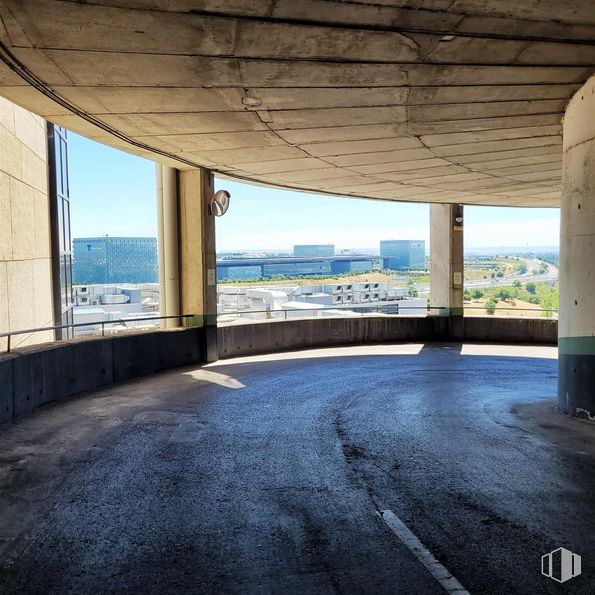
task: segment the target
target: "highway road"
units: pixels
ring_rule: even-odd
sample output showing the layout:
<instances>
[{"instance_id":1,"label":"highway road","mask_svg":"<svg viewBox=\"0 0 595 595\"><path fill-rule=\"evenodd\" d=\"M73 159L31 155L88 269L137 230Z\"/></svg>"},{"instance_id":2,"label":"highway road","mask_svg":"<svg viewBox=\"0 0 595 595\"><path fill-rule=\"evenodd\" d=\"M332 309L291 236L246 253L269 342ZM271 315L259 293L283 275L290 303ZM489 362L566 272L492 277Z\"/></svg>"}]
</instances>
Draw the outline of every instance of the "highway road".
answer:
<instances>
[{"instance_id":1,"label":"highway road","mask_svg":"<svg viewBox=\"0 0 595 595\"><path fill-rule=\"evenodd\" d=\"M536 259L522 258L526 263L528 271L526 274L518 274L506 275L500 278L475 280L470 280L465 282L465 289L477 288L481 288L493 286L506 286L511 285L514 281L519 280L524 284L528 282L539 282L552 284L558 280L559 276L559 270L555 265ZM540 275L536 273L543 264L547 264L547 269L545 273Z\"/></svg>"},{"instance_id":2,"label":"highway road","mask_svg":"<svg viewBox=\"0 0 595 595\"><path fill-rule=\"evenodd\" d=\"M501 278L491 278L465 281L465 289L479 289L498 286L508 286L513 284L517 280L521 281L523 285L528 282L545 283L552 284L558 281L559 275L559 270L555 265L536 259L523 258L527 265L528 273L522 275L516 274L506 275ZM430 283L417 284L418 294L424 296L430 293ZM548 266L546 273L541 275L535 273L544 263ZM485 271L488 276L490 271Z\"/></svg>"},{"instance_id":3,"label":"highway road","mask_svg":"<svg viewBox=\"0 0 595 595\"><path fill-rule=\"evenodd\" d=\"M556 391L556 349L551 347L471 346L435 344L343 348L230 360L207 366L174 371L41 408L32 415L0 427L0 593L370 593L434 594L589 593L595 592L595 519L592 513L595 484L595 427L558 414L552 408ZM541 556L563 545L582 556L583 574L562 585L541 575Z\"/></svg>"}]
</instances>

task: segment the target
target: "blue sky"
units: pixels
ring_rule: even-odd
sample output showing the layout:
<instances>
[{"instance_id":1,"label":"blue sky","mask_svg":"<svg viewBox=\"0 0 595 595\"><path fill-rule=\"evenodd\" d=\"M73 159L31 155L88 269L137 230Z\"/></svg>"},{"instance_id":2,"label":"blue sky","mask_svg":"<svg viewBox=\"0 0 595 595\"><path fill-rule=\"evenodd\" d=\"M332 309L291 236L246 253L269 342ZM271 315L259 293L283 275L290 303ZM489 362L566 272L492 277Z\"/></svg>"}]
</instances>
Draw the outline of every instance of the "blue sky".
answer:
<instances>
[{"instance_id":1,"label":"blue sky","mask_svg":"<svg viewBox=\"0 0 595 595\"><path fill-rule=\"evenodd\" d=\"M153 162L105 146L72 133L68 133L69 178L71 205L71 227L73 237L99 236L106 234L114 236L157 236L156 207L155 166Z\"/></svg>"},{"instance_id":2,"label":"blue sky","mask_svg":"<svg viewBox=\"0 0 595 595\"><path fill-rule=\"evenodd\" d=\"M345 248L361 249L377 247L380 239L422 239L429 241L429 205L331 197L272 189L225 180L217 180L216 187L230 190L232 197L230 209L225 216L217 220L217 250L255 250L290 249L294 243L334 243L338 249ZM71 220L73 237L108 235L156 236L155 163L99 144L70 132L69 139L69 167L71 198ZM465 207L465 243L467 249L518 246L558 246L559 210L485 207Z\"/></svg>"}]
</instances>

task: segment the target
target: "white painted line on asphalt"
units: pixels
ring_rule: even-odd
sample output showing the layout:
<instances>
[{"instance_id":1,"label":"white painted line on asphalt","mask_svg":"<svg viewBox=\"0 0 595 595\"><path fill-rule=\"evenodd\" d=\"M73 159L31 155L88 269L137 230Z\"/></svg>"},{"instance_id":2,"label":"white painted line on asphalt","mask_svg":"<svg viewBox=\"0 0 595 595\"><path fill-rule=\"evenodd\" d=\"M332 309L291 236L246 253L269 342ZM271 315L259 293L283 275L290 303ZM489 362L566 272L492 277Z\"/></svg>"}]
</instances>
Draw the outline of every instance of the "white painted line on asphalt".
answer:
<instances>
[{"instance_id":1,"label":"white painted line on asphalt","mask_svg":"<svg viewBox=\"0 0 595 595\"><path fill-rule=\"evenodd\" d=\"M380 514L385 523L388 527L408 548L445 589L449 593L460 595L469 595L468 591L459 582L432 554L419 540L403 522L390 510L382 510Z\"/></svg>"}]
</instances>

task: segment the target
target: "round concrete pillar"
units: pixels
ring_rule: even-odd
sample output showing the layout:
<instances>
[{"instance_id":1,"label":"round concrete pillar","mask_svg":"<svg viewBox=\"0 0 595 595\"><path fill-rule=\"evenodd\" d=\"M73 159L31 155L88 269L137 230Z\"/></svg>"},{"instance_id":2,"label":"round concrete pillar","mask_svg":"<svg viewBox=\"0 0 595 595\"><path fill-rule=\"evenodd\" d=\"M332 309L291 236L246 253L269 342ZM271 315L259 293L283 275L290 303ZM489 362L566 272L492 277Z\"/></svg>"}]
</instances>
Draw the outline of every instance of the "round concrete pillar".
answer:
<instances>
[{"instance_id":1,"label":"round concrete pillar","mask_svg":"<svg viewBox=\"0 0 595 595\"><path fill-rule=\"evenodd\" d=\"M560 409L575 416L595 420L595 76L591 78L572 98L565 113L563 128L563 173L561 207L560 261L559 352L558 402Z\"/></svg>"}]
</instances>

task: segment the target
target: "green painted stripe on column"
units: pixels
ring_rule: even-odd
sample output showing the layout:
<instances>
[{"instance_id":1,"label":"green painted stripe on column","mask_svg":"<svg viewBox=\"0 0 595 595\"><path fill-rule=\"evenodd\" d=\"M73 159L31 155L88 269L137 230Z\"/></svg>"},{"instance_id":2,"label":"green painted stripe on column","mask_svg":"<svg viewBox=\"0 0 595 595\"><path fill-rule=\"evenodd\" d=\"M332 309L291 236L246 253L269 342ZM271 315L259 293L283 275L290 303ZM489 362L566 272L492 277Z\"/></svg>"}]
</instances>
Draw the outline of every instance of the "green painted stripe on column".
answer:
<instances>
[{"instance_id":1,"label":"green painted stripe on column","mask_svg":"<svg viewBox=\"0 0 595 595\"><path fill-rule=\"evenodd\" d=\"M190 317L184 318L184 326L191 327L217 326L217 314L209 314L207 315L195 315Z\"/></svg>"},{"instance_id":2,"label":"green painted stripe on column","mask_svg":"<svg viewBox=\"0 0 595 595\"><path fill-rule=\"evenodd\" d=\"M562 355L595 355L595 336L583 336L581 337L560 337L558 340L559 353Z\"/></svg>"},{"instance_id":3,"label":"green painted stripe on column","mask_svg":"<svg viewBox=\"0 0 595 595\"><path fill-rule=\"evenodd\" d=\"M439 316L464 316L464 309L462 308L435 307L429 306L429 311L430 315Z\"/></svg>"}]
</instances>

